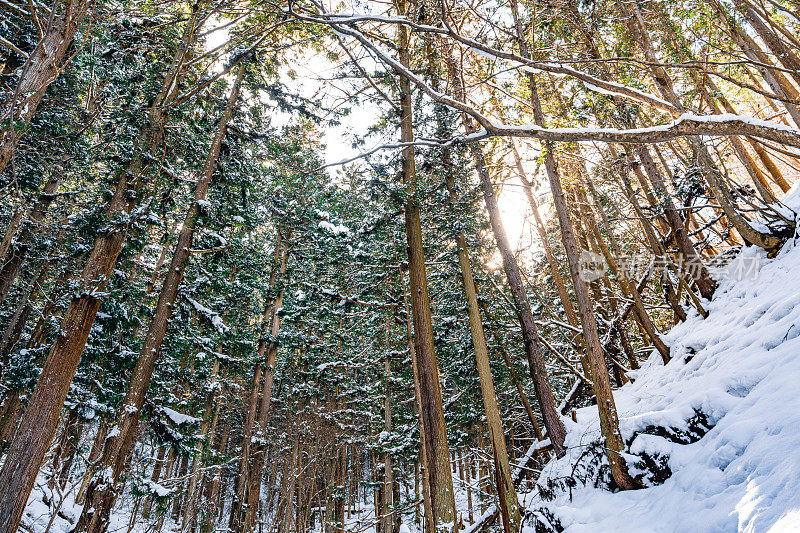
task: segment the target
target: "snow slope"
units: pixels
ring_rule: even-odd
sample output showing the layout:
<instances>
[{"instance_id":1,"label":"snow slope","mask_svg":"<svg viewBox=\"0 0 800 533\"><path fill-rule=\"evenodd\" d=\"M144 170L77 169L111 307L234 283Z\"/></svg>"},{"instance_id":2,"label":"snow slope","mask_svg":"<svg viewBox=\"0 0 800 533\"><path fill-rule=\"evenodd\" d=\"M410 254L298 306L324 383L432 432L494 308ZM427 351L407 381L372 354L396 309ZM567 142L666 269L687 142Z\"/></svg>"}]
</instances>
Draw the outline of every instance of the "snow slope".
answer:
<instances>
[{"instance_id":1,"label":"snow slope","mask_svg":"<svg viewBox=\"0 0 800 533\"><path fill-rule=\"evenodd\" d=\"M568 532L731 532L767 532L800 531L800 243L788 242L776 259L767 259L761 250L744 249L731 266L752 272L742 280L722 279L713 301L706 305L711 315L705 320L696 313L664 336L674 358L664 367L655 353L637 373L635 381L614 392L624 439L628 440L649 425L689 430L687 422L699 412L705 414L712 429L694 443L680 444L655 434L640 434L630 443L629 465L641 460L636 454L660 455L673 473L664 483L635 491L613 493L592 485L561 489L550 502L542 498L538 490L525 495L526 508L552 514ZM538 482L541 487L570 475L591 442L599 440L600 432L596 406L579 409L576 424L566 418L569 452L565 458L547 465Z\"/></svg>"}]
</instances>

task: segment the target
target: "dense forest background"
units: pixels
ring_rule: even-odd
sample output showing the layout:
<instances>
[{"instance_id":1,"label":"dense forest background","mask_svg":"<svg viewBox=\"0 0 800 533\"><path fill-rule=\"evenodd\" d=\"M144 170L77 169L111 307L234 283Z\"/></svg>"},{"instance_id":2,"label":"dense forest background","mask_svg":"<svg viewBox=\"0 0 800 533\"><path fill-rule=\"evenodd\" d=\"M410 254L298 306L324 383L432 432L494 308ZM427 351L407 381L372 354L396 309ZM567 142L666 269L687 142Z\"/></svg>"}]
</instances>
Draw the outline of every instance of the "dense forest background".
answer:
<instances>
[{"instance_id":1,"label":"dense forest background","mask_svg":"<svg viewBox=\"0 0 800 533\"><path fill-rule=\"evenodd\" d=\"M1 1L0 6L0 332L0 494L0 532L47 531L59 524L71 531L309 531L397 531L411 524L427 532L495 527L514 532L533 520L516 493L529 492L547 461L565 455L566 420L580 407L598 405L597 482L614 491L659 483L659 462L629 465L612 392L631 380L645 359L672 360L661 334L690 317L705 317L724 266L745 246L773 257L796 232L796 213L780 201L800 175L800 7L790 0L679 1L629 0L380 2L107 0Z\"/></svg>"}]
</instances>

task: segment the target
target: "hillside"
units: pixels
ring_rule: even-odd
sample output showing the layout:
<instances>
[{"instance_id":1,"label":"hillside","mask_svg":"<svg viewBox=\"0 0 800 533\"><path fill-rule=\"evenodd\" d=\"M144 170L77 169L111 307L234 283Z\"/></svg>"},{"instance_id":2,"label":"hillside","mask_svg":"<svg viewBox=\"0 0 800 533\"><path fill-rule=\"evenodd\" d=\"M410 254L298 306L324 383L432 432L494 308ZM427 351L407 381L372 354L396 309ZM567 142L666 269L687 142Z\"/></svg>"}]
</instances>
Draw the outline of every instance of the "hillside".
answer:
<instances>
[{"instance_id":1,"label":"hillside","mask_svg":"<svg viewBox=\"0 0 800 533\"><path fill-rule=\"evenodd\" d=\"M597 443L600 432L595 406L578 409L576 423L568 420L567 457L547 465L539 481L539 490L525 495L526 506L535 514L531 522L573 532L622 531L800 531L800 457L796 452L800 447L800 357L800 247L789 241L775 259L767 259L762 250L744 249L728 267L728 274L746 272L742 280L724 274L705 320L696 313L664 336L674 357L665 367L656 353L639 370L628 374L636 379L614 393L623 436L629 445L628 462L648 471L643 490L611 493L607 488L607 475L598 465ZM661 483L653 479L654 465L661 476L670 476ZM571 489L568 480L586 480Z\"/></svg>"}]
</instances>

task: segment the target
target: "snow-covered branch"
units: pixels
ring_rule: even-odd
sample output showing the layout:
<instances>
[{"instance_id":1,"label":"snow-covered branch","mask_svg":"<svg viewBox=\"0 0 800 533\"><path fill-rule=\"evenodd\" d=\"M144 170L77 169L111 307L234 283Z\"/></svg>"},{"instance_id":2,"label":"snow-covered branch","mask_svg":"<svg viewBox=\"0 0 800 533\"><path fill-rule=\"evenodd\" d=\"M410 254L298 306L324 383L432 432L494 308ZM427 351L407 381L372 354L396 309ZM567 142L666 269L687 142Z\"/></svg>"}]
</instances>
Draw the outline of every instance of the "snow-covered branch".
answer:
<instances>
[{"instance_id":1,"label":"snow-covered branch","mask_svg":"<svg viewBox=\"0 0 800 533\"><path fill-rule=\"evenodd\" d=\"M447 29L412 23L403 17L341 16L326 14L310 16L292 10L291 14L300 20L327 25L339 36L347 36L356 40L382 62L413 83L433 100L470 116L480 125L481 129L473 134L462 137L458 142L472 142L488 137L522 137L554 142L572 142L591 141L612 143L646 144L664 142L677 138L696 135L711 136L726 136L743 135L772 141L787 146L800 147L800 131L746 115L730 114L708 115L683 114L676 116L670 124L630 129L578 127L574 128L545 128L534 125L513 125L499 122L485 115L474 107L433 89L428 83L410 69L405 67L394 57L380 48L353 25L357 22L369 21L409 25L416 30L447 35L477 50L501 58L516 61L525 69L546 71L574 77L598 89L649 104L658 109L668 111L674 116L676 112L674 106L652 95L612 82L605 81L569 67L528 61L511 53L499 51L461 36Z\"/></svg>"}]
</instances>

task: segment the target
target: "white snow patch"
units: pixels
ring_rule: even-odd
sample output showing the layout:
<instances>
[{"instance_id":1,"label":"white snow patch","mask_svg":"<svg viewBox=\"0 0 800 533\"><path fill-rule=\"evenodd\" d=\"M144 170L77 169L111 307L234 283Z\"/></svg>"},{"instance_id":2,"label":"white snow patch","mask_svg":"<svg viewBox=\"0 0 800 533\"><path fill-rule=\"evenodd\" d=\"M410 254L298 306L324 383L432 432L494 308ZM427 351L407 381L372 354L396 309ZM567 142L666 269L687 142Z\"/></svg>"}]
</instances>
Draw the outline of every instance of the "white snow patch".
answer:
<instances>
[{"instance_id":1,"label":"white snow patch","mask_svg":"<svg viewBox=\"0 0 800 533\"><path fill-rule=\"evenodd\" d=\"M179 425L187 423L195 423L200 421L200 419L181 413L167 407L161 406L160 410L176 424Z\"/></svg>"},{"instance_id":2,"label":"white snow patch","mask_svg":"<svg viewBox=\"0 0 800 533\"><path fill-rule=\"evenodd\" d=\"M352 235L350 229L343 225L339 224L333 224L327 221L323 220L318 223L318 227L333 234L338 236L341 235L348 236L348 237Z\"/></svg>"}]
</instances>

